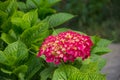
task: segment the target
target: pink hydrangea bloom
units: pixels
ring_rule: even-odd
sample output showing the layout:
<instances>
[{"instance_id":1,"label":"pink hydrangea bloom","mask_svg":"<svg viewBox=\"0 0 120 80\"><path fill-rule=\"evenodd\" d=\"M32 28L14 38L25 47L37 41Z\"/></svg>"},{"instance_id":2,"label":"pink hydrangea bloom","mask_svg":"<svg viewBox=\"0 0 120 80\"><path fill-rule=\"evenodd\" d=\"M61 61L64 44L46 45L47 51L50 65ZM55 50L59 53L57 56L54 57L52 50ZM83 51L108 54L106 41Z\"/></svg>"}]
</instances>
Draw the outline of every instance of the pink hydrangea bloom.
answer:
<instances>
[{"instance_id":1,"label":"pink hydrangea bloom","mask_svg":"<svg viewBox=\"0 0 120 80\"><path fill-rule=\"evenodd\" d=\"M71 61L73 62L77 57L81 57L83 60L89 57L90 55L90 51L93 44L89 36L88 36L81 34L80 34L76 32L71 31L68 31L60 33L56 36L50 36L46 38L41 47L37 56L45 55L46 59L46 62L52 62L56 64L58 64L62 61L64 62Z\"/></svg>"}]
</instances>

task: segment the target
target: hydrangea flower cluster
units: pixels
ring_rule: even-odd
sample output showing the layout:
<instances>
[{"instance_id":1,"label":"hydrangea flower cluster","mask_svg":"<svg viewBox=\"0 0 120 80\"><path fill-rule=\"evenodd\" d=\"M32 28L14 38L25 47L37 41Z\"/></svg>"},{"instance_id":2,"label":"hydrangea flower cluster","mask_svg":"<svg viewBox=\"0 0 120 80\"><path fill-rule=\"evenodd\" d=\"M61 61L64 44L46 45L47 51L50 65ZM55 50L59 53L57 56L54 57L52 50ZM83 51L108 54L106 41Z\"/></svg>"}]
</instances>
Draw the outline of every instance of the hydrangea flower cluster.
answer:
<instances>
[{"instance_id":1,"label":"hydrangea flower cluster","mask_svg":"<svg viewBox=\"0 0 120 80\"><path fill-rule=\"evenodd\" d=\"M76 32L70 31L65 31L67 32L62 32L60 33L56 36L50 36L46 38L41 47L37 56L45 55L46 59L46 62L52 62L56 64L58 64L62 61L64 62L71 61L73 62L77 57L81 57L83 60L89 57L90 55L90 51L93 44L89 36L88 36L81 34L80 34Z\"/></svg>"}]
</instances>

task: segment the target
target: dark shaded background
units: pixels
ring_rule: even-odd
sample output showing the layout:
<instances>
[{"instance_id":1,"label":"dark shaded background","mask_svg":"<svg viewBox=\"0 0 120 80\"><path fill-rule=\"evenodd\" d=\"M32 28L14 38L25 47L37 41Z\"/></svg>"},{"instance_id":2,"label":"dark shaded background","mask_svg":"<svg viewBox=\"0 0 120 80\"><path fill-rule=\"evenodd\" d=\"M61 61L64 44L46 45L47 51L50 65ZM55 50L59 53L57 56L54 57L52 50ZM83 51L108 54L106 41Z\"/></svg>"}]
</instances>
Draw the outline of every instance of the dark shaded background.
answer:
<instances>
[{"instance_id":1,"label":"dark shaded background","mask_svg":"<svg viewBox=\"0 0 120 80\"><path fill-rule=\"evenodd\" d=\"M54 7L59 11L72 13L70 14L73 14L77 16L72 20L63 26L77 30L84 32L90 35L97 35L102 37L105 38L112 40L114 41L112 42L120 42L120 22L119 24L120 18L120 0L61 0L63 1L56 6Z\"/></svg>"}]
</instances>

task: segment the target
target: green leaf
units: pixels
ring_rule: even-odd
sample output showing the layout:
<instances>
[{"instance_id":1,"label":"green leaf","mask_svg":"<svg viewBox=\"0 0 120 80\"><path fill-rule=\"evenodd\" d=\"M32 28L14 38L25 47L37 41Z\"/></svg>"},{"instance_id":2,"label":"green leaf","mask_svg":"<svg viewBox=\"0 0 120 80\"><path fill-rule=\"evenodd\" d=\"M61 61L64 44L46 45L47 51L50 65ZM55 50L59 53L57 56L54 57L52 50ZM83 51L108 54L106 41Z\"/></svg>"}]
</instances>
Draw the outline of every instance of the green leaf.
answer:
<instances>
[{"instance_id":1,"label":"green leaf","mask_svg":"<svg viewBox=\"0 0 120 80\"><path fill-rule=\"evenodd\" d=\"M106 62L106 59L105 59L100 56L95 54L91 54L90 58L90 62L94 62L98 64L98 67L99 71L103 69L102 68L105 66Z\"/></svg>"},{"instance_id":2,"label":"green leaf","mask_svg":"<svg viewBox=\"0 0 120 80\"><path fill-rule=\"evenodd\" d=\"M93 54L90 56L91 57L87 59L82 62L82 66L80 67L80 71L83 72L91 73L92 72L96 73L102 70L102 69L105 65L106 64L106 60L100 56L96 55L97 54Z\"/></svg>"},{"instance_id":3,"label":"green leaf","mask_svg":"<svg viewBox=\"0 0 120 80\"><path fill-rule=\"evenodd\" d=\"M1 67L1 71L4 73L11 75L12 73L13 72L2 68Z\"/></svg>"},{"instance_id":4,"label":"green leaf","mask_svg":"<svg viewBox=\"0 0 120 80\"><path fill-rule=\"evenodd\" d=\"M74 16L70 14L66 13L56 13L58 14L54 14L46 18L45 21L49 22L50 27L56 27L60 25L73 18Z\"/></svg>"},{"instance_id":5,"label":"green leaf","mask_svg":"<svg viewBox=\"0 0 120 80\"><path fill-rule=\"evenodd\" d=\"M49 67L45 69L40 73L41 79L42 80L47 80L48 78L52 78L50 77L52 76L54 71L56 68L52 66L53 67Z\"/></svg>"},{"instance_id":6,"label":"green leaf","mask_svg":"<svg viewBox=\"0 0 120 80\"><path fill-rule=\"evenodd\" d=\"M28 66L28 69L26 75L26 80L30 80L40 69L44 66L43 61L43 59L39 58L35 57L37 56L31 56L33 57L29 58L29 60L26 65Z\"/></svg>"},{"instance_id":7,"label":"green leaf","mask_svg":"<svg viewBox=\"0 0 120 80\"><path fill-rule=\"evenodd\" d=\"M93 40L94 45L96 45L100 39L99 37L95 36L91 36L92 42Z\"/></svg>"},{"instance_id":8,"label":"green leaf","mask_svg":"<svg viewBox=\"0 0 120 80\"><path fill-rule=\"evenodd\" d=\"M102 47L106 47L112 42L106 39L100 39L100 40L97 44L97 46Z\"/></svg>"},{"instance_id":9,"label":"green leaf","mask_svg":"<svg viewBox=\"0 0 120 80\"><path fill-rule=\"evenodd\" d=\"M72 80L70 79L69 79L72 74L80 71L76 68L72 66L68 65L63 65L65 66L62 66L55 70L55 72L54 72L52 80ZM75 80L74 78L73 80ZM76 80L77 80L77 79L76 78Z\"/></svg>"},{"instance_id":10,"label":"green leaf","mask_svg":"<svg viewBox=\"0 0 120 80\"><path fill-rule=\"evenodd\" d=\"M27 8L31 9L36 8L37 8L37 6L34 2L40 3L36 1L40 1L38 0L27 0L26 3Z\"/></svg>"},{"instance_id":11,"label":"green leaf","mask_svg":"<svg viewBox=\"0 0 120 80\"><path fill-rule=\"evenodd\" d=\"M57 35L62 32L69 30L71 29L63 28L58 28L60 29L55 29L52 34L53 35Z\"/></svg>"},{"instance_id":12,"label":"green leaf","mask_svg":"<svg viewBox=\"0 0 120 80\"><path fill-rule=\"evenodd\" d=\"M18 6L18 8L22 11L26 10L27 8L26 4L23 2L17 2Z\"/></svg>"},{"instance_id":13,"label":"green leaf","mask_svg":"<svg viewBox=\"0 0 120 80\"><path fill-rule=\"evenodd\" d=\"M7 43L8 44L12 43L16 41L15 38L14 38L8 34L4 33L1 34L1 39Z\"/></svg>"},{"instance_id":14,"label":"green leaf","mask_svg":"<svg viewBox=\"0 0 120 80\"><path fill-rule=\"evenodd\" d=\"M20 80L26 80L24 79L25 75L24 73L23 73L19 73L18 77L19 79Z\"/></svg>"},{"instance_id":15,"label":"green leaf","mask_svg":"<svg viewBox=\"0 0 120 80\"><path fill-rule=\"evenodd\" d=\"M73 73L73 76L72 74L68 80L106 80L105 75L100 74L96 73L82 73L76 72L78 73Z\"/></svg>"},{"instance_id":16,"label":"green leaf","mask_svg":"<svg viewBox=\"0 0 120 80\"><path fill-rule=\"evenodd\" d=\"M4 11L5 13L5 9L6 11L8 4L9 6L10 0L9 0L2 2L0 0L0 10Z\"/></svg>"},{"instance_id":17,"label":"green leaf","mask_svg":"<svg viewBox=\"0 0 120 80\"><path fill-rule=\"evenodd\" d=\"M104 39L98 38L100 37L92 36L91 38L94 44L94 45L91 51L91 54L95 54L102 55L111 51L108 47L108 46L111 42L111 41Z\"/></svg>"},{"instance_id":18,"label":"green leaf","mask_svg":"<svg viewBox=\"0 0 120 80\"><path fill-rule=\"evenodd\" d=\"M5 62L6 58L4 55L4 54L1 50L0 53L0 63L4 64L3 63Z\"/></svg>"},{"instance_id":19,"label":"green leaf","mask_svg":"<svg viewBox=\"0 0 120 80\"><path fill-rule=\"evenodd\" d=\"M107 53L111 51L109 48L105 47L96 47L92 49L91 54L95 54L102 55Z\"/></svg>"},{"instance_id":20,"label":"green leaf","mask_svg":"<svg viewBox=\"0 0 120 80\"><path fill-rule=\"evenodd\" d=\"M11 21L13 25L14 23L13 29L15 32L20 34L20 32L21 34L23 30L29 28L30 28L30 23L28 23L28 22L23 20L20 18L14 17L16 18L12 18Z\"/></svg>"},{"instance_id":21,"label":"green leaf","mask_svg":"<svg viewBox=\"0 0 120 80\"><path fill-rule=\"evenodd\" d=\"M47 0L50 6L52 6L61 1L62 0Z\"/></svg>"},{"instance_id":22,"label":"green leaf","mask_svg":"<svg viewBox=\"0 0 120 80\"><path fill-rule=\"evenodd\" d=\"M4 51L4 56L6 57L6 61L5 64L7 65L11 65L9 66L14 65L16 65L14 64L19 65L23 62L21 61L24 61L28 56L28 50L25 44L20 41L16 41L18 42L15 42L11 44L10 44L6 47Z\"/></svg>"},{"instance_id":23,"label":"green leaf","mask_svg":"<svg viewBox=\"0 0 120 80\"><path fill-rule=\"evenodd\" d=\"M12 26L11 21L11 19L9 18L1 25L2 31L7 33L12 27L11 24Z\"/></svg>"},{"instance_id":24,"label":"green leaf","mask_svg":"<svg viewBox=\"0 0 120 80\"><path fill-rule=\"evenodd\" d=\"M17 9L17 4L16 0L10 0L10 2L8 6L7 5L7 10L6 10L9 14L10 17Z\"/></svg>"},{"instance_id":25,"label":"green leaf","mask_svg":"<svg viewBox=\"0 0 120 80\"><path fill-rule=\"evenodd\" d=\"M40 23L39 24L28 29L24 31L21 35L21 40L28 46L29 46L33 43L35 43L33 42L39 39L44 39L47 35L48 37L48 23L42 22ZM45 34L46 32L46 36Z\"/></svg>"},{"instance_id":26,"label":"green leaf","mask_svg":"<svg viewBox=\"0 0 120 80\"><path fill-rule=\"evenodd\" d=\"M104 75L98 73L90 72L90 69L89 71L90 73L85 72L81 72L76 68L72 66L68 65L64 65L66 66L62 66L55 70L53 77L53 79L51 80L106 80Z\"/></svg>"},{"instance_id":27,"label":"green leaf","mask_svg":"<svg viewBox=\"0 0 120 80\"><path fill-rule=\"evenodd\" d=\"M27 23L28 23L32 26L36 23L38 19L38 15L37 10L32 10L34 11L31 11L25 14L22 19L24 20L22 21L27 21Z\"/></svg>"},{"instance_id":28,"label":"green leaf","mask_svg":"<svg viewBox=\"0 0 120 80\"><path fill-rule=\"evenodd\" d=\"M0 26L4 23L8 16L8 14L0 10Z\"/></svg>"},{"instance_id":29,"label":"green leaf","mask_svg":"<svg viewBox=\"0 0 120 80\"><path fill-rule=\"evenodd\" d=\"M28 68L27 65L21 65L19 66L13 70L13 73L17 75L19 75L19 73L26 73Z\"/></svg>"}]
</instances>

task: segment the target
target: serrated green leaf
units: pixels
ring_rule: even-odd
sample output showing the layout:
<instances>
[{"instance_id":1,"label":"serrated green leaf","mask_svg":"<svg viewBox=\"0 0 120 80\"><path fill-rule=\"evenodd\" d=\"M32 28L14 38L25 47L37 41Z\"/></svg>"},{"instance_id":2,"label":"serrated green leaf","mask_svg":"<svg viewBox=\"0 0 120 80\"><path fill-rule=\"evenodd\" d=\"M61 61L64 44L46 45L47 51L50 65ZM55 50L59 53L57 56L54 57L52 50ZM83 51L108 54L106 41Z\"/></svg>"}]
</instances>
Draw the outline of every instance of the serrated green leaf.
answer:
<instances>
[{"instance_id":1,"label":"serrated green leaf","mask_svg":"<svg viewBox=\"0 0 120 80\"><path fill-rule=\"evenodd\" d=\"M4 11L5 13L5 9L6 11L8 4L9 6L10 0L6 0L8 1L0 2L0 10Z\"/></svg>"},{"instance_id":2,"label":"serrated green leaf","mask_svg":"<svg viewBox=\"0 0 120 80\"><path fill-rule=\"evenodd\" d=\"M94 44L94 46L97 44L100 39L99 37L95 36L91 36L91 38Z\"/></svg>"},{"instance_id":3,"label":"serrated green leaf","mask_svg":"<svg viewBox=\"0 0 120 80\"><path fill-rule=\"evenodd\" d=\"M37 5L33 2L35 1L35 2L40 0L28 0L26 2L27 9L28 8L37 8Z\"/></svg>"},{"instance_id":4,"label":"serrated green leaf","mask_svg":"<svg viewBox=\"0 0 120 80\"><path fill-rule=\"evenodd\" d=\"M30 24L30 26L32 26L36 23L38 19L38 15L37 10L32 10L34 11L31 11L27 13L22 17L23 21L28 21L26 22Z\"/></svg>"},{"instance_id":5,"label":"serrated green leaf","mask_svg":"<svg viewBox=\"0 0 120 80\"><path fill-rule=\"evenodd\" d=\"M54 14L46 18L45 21L47 21L49 23L50 27L56 27L60 25L73 18L74 16L72 14L64 13L56 13L58 14ZM62 16L62 17L61 18L61 16Z\"/></svg>"},{"instance_id":6,"label":"serrated green leaf","mask_svg":"<svg viewBox=\"0 0 120 80\"><path fill-rule=\"evenodd\" d=\"M73 73L73 76L72 74L68 80L106 80L105 75L100 74L96 73L82 73L76 72L78 73Z\"/></svg>"},{"instance_id":7,"label":"serrated green leaf","mask_svg":"<svg viewBox=\"0 0 120 80\"><path fill-rule=\"evenodd\" d=\"M2 72L10 75L11 73L12 75L12 71L11 71L1 68L1 70Z\"/></svg>"},{"instance_id":8,"label":"serrated green leaf","mask_svg":"<svg viewBox=\"0 0 120 80\"><path fill-rule=\"evenodd\" d=\"M95 54L102 55L111 51L109 48L105 47L96 47L92 49L91 54Z\"/></svg>"},{"instance_id":9,"label":"serrated green leaf","mask_svg":"<svg viewBox=\"0 0 120 80\"><path fill-rule=\"evenodd\" d=\"M17 18L12 18L11 21L13 25L14 23L13 29L15 32L19 34L22 33L23 30L29 28L30 28L30 23L28 23L28 22L23 20L20 18L19 18L15 17Z\"/></svg>"},{"instance_id":10,"label":"serrated green leaf","mask_svg":"<svg viewBox=\"0 0 120 80\"><path fill-rule=\"evenodd\" d=\"M28 66L28 69L26 75L26 79L29 80L44 66L43 61L43 59L39 58L35 57L37 56L31 56L33 57L29 58L29 60L26 65Z\"/></svg>"},{"instance_id":11,"label":"serrated green leaf","mask_svg":"<svg viewBox=\"0 0 120 80\"><path fill-rule=\"evenodd\" d=\"M2 31L7 33L12 27L11 24L12 26L11 21L11 19L9 18L1 25Z\"/></svg>"},{"instance_id":12,"label":"serrated green leaf","mask_svg":"<svg viewBox=\"0 0 120 80\"><path fill-rule=\"evenodd\" d=\"M62 66L55 70L52 80L106 80L105 75L103 75L97 72L93 72L91 69L87 69L85 66L84 70L86 71L81 70L83 71L81 71L78 69L72 66L68 65L64 65L64 67L62 64ZM92 70L94 68L93 66ZM83 69L82 67L81 69ZM85 70L86 69L88 70Z\"/></svg>"},{"instance_id":13,"label":"serrated green leaf","mask_svg":"<svg viewBox=\"0 0 120 80\"><path fill-rule=\"evenodd\" d=\"M90 56L91 57L87 59L82 62L82 66L80 67L80 71L83 72L84 72L87 73L85 72L89 73L94 72L92 73L97 73L102 70L102 69L105 65L106 64L106 60L103 58L95 54L93 54Z\"/></svg>"},{"instance_id":14,"label":"serrated green leaf","mask_svg":"<svg viewBox=\"0 0 120 80\"><path fill-rule=\"evenodd\" d=\"M52 80L71 80L70 77L73 73L79 72L80 71L76 68L72 66L68 65L63 65L65 66L62 66L55 70L55 72L54 72ZM74 78L73 80L75 80Z\"/></svg>"},{"instance_id":15,"label":"serrated green leaf","mask_svg":"<svg viewBox=\"0 0 120 80\"><path fill-rule=\"evenodd\" d=\"M1 39L7 43L8 44L9 44L16 41L15 38L14 38L8 34L4 33L1 34Z\"/></svg>"},{"instance_id":16,"label":"serrated green leaf","mask_svg":"<svg viewBox=\"0 0 120 80\"><path fill-rule=\"evenodd\" d=\"M19 66L13 70L13 73L17 75L20 73L26 73L28 68L28 66L26 65L21 65Z\"/></svg>"},{"instance_id":17,"label":"serrated green leaf","mask_svg":"<svg viewBox=\"0 0 120 80\"><path fill-rule=\"evenodd\" d=\"M52 6L61 1L62 0L47 0L50 5L51 6Z\"/></svg>"},{"instance_id":18,"label":"serrated green leaf","mask_svg":"<svg viewBox=\"0 0 120 80\"><path fill-rule=\"evenodd\" d=\"M23 2L17 2L18 6L19 9L23 11L27 9L27 7L25 3Z\"/></svg>"},{"instance_id":19,"label":"serrated green leaf","mask_svg":"<svg viewBox=\"0 0 120 80\"><path fill-rule=\"evenodd\" d=\"M100 56L95 54L91 54L90 58L90 62L94 62L98 64L98 69L101 70L103 70L101 69L105 66L106 62L106 59L105 59Z\"/></svg>"},{"instance_id":20,"label":"serrated green leaf","mask_svg":"<svg viewBox=\"0 0 120 80\"><path fill-rule=\"evenodd\" d=\"M16 0L10 0L12 1L8 1L10 2L8 6L7 5L7 10L6 10L9 14L10 17L17 9L17 4Z\"/></svg>"},{"instance_id":21,"label":"serrated green leaf","mask_svg":"<svg viewBox=\"0 0 120 80\"><path fill-rule=\"evenodd\" d=\"M41 22L40 24L39 22L39 24L28 29L24 31L21 35L21 39L25 44L29 46L33 43L35 43L33 42L40 38L42 39L46 37L47 36L49 36L44 34L47 33L48 33L48 23Z\"/></svg>"},{"instance_id":22,"label":"serrated green leaf","mask_svg":"<svg viewBox=\"0 0 120 80\"><path fill-rule=\"evenodd\" d=\"M108 45L112 42L106 39L100 39L98 43L97 42L97 46L102 47L108 47Z\"/></svg>"},{"instance_id":23,"label":"serrated green leaf","mask_svg":"<svg viewBox=\"0 0 120 80\"><path fill-rule=\"evenodd\" d=\"M25 75L24 73L19 73L18 76L19 80L26 80L24 79Z\"/></svg>"},{"instance_id":24,"label":"serrated green leaf","mask_svg":"<svg viewBox=\"0 0 120 80\"><path fill-rule=\"evenodd\" d=\"M25 13L21 11L15 11L13 15L12 14L12 18L22 18Z\"/></svg>"},{"instance_id":25,"label":"serrated green leaf","mask_svg":"<svg viewBox=\"0 0 120 80\"><path fill-rule=\"evenodd\" d=\"M91 38L94 44L94 45L91 51L91 54L95 54L102 55L111 51L110 50L108 47L108 46L111 42L111 41L104 39L98 38L100 37L92 36Z\"/></svg>"},{"instance_id":26,"label":"serrated green leaf","mask_svg":"<svg viewBox=\"0 0 120 80\"><path fill-rule=\"evenodd\" d=\"M1 50L0 53L0 63L4 64L3 63L5 62L6 58L4 55L4 54Z\"/></svg>"},{"instance_id":27,"label":"serrated green leaf","mask_svg":"<svg viewBox=\"0 0 120 80\"><path fill-rule=\"evenodd\" d=\"M7 65L11 65L9 66L14 65L20 65L22 62L23 61L28 57L28 50L25 44L20 41L16 41L18 42L15 42L11 44L10 44L6 47L4 51L4 56L6 57L6 61L5 64Z\"/></svg>"},{"instance_id":28,"label":"serrated green leaf","mask_svg":"<svg viewBox=\"0 0 120 80\"><path fill-rule=\"evenodd\" d=\"M8 14L0 10L0 26L4 23L8 16Z\"/></svg>"},{"instance_id":29,"label":"serrated green leaf","mask_svg":"<svg viewBox=\"0 0 120 80\"><path fill-rule=\"evenodd\" d=\"M50 76L52 76L54 71L56 68L52 66L53 67L49 67L45 69L42 71L41 70L40 77L41 75L41 80L47 80L47 79L52 77Z\"/></svg>"}]
</instances>

